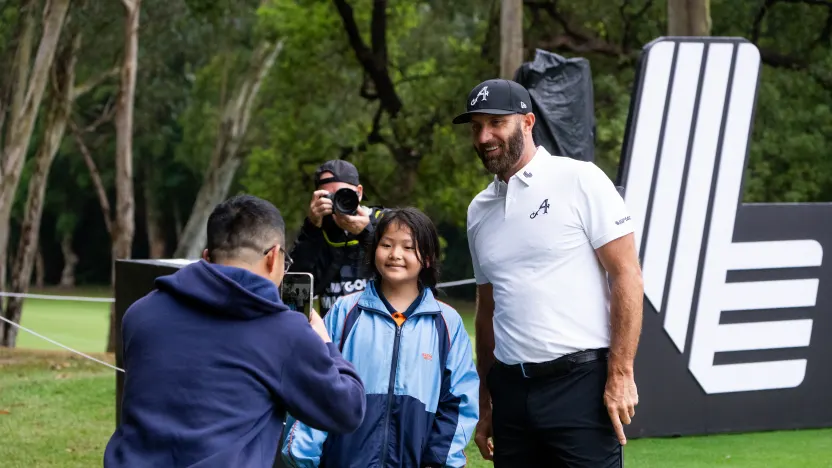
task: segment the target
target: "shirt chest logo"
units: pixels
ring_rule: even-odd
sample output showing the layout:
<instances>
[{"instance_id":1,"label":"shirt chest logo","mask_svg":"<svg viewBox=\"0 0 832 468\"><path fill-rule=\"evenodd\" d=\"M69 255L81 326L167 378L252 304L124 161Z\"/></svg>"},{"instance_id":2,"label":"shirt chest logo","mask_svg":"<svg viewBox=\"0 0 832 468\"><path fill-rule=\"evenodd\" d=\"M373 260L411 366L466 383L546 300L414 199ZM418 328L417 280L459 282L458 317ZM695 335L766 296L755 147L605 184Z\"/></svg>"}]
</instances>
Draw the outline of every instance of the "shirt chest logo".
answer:
<instances>
[{"instance_id":1,"label":"shirt chest logo","mask_svg":"<svg viewBox=\"0 0 832 468\"><path fill-rule=\"evenodd\" d=\"M540 205L538 209L530 214L530 219L534 219L540 214L548 214L548 210L550 206L548 203L548 199L545 199Z\"/></svg>"}]
</instances>

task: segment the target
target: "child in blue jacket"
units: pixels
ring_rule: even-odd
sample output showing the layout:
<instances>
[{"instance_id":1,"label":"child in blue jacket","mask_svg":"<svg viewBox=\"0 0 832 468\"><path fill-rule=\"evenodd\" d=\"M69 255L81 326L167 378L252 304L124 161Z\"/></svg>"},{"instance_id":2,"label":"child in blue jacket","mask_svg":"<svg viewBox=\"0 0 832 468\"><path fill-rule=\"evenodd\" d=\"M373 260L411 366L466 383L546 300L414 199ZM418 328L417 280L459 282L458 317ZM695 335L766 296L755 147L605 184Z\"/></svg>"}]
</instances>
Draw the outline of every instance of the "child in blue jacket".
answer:
<instances>
[{"instance_id":1,"label":"child in blue jacket","mask_svg":"<svg viewBox=\"0 0 832 468\"><path fill-rule=\"evenodd\" d=\"M473 435L478 418L479 381L472 356L471 344L460 316L452 307L435 299L435 288L438 279L440 246L433 221L414 207L386 211L378 224L367 258L375 277L362 292L339 298L325 318L326 327L334 343L338 344L344 357L354 365L365 385L366 411L363 422L357 430L349 434L331 435L288 418L286 426L288 432L280 454L289 467L389 467L438 468L466 466L464 449Z\"/></svg>"}]
</instances>

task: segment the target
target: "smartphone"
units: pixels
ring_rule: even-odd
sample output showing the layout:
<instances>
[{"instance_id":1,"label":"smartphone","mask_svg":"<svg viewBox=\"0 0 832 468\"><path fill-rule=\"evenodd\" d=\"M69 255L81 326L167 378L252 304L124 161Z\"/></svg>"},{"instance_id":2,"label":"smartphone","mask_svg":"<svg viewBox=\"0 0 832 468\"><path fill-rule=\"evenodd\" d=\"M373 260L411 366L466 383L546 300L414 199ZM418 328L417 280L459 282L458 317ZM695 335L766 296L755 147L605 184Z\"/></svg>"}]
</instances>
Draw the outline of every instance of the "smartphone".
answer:
<instances>
[{"instance_id":1,"label":"smartphone","mask_svg":"<svg viewBox=\"0 0 832 468\"><path fill-rule=\"evenodd\" d=\"M313 288L313 277L310 273L296 272L286 272L280 289L282 302L292 310L302 312L305 316L309 317L312 308Z\"/></svg>"}]
</instances>

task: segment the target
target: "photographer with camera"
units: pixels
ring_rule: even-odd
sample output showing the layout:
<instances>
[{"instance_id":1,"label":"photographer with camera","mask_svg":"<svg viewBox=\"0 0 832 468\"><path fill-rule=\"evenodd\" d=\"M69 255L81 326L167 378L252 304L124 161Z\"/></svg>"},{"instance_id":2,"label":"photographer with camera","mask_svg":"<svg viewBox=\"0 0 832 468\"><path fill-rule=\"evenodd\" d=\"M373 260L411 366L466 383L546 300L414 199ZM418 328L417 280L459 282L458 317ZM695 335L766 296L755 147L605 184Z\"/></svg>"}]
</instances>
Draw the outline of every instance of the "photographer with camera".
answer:
<instances>
[{"instance_id":1,"label":"photographer with camera","mask_svg":"<svg viewBox=\"0 0 832 468\"><path fill-rule=\"evenodd\" d=\"M310 202L308 215L291 252L294 263L294 271L311 273L314 278L314 295L320 297L320 315L324 316L339 297L363 290L371 275L364 262L364 254L366 246L372 238L376 224L383 211L381 207L366 207L359 205L364 194L355 165L343 160L330 160L318 167L314 177L316 189Z\"/></svg>"}]
</instances>

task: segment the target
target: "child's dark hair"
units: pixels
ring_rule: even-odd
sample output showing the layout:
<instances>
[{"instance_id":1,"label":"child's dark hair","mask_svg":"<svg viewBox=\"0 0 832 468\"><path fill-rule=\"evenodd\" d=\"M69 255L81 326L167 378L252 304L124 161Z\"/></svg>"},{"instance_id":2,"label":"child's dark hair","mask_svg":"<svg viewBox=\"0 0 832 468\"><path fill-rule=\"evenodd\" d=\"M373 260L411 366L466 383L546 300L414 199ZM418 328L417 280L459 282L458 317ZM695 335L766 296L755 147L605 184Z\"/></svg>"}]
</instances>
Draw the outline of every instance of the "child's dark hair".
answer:
<instances>
[{"instance_id":1,"label":"child's dark hair","mask_svg":"<svg viewBox=\"0 0 832 468\"><path fill-rule=\"evenodd\" d=\"M419 281L421 286L429 288L436 295L436 285L439 281L440 269L439 261L440 255L440 247L438 233L434 224L430 218L418 209L410 207L390 209L384 211L375 228L374 237L371 244L367 250L366 259L374 278L378 281L381 277L375 263L375 254L381 238L389 226L405 226L410 229L412 241L415 245L422 268L419 275Z\"/></svg>"}]
</instances>

